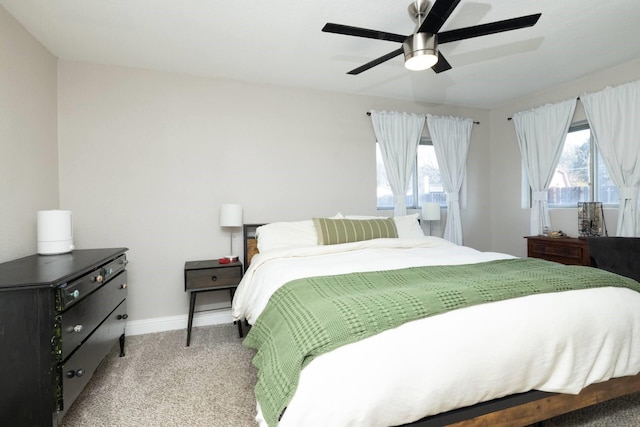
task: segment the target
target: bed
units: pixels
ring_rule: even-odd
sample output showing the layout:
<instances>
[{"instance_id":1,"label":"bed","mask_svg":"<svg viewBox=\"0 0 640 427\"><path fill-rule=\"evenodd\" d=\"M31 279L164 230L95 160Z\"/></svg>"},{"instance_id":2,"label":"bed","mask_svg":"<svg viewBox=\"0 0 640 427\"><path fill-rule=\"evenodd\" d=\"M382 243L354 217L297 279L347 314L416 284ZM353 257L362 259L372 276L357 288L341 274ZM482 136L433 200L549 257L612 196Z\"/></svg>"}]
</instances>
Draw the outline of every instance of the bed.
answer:
<instances>
[{"instance_id":1,"label":"bed","mask_svg":"<svg viewBox=\"0 0 640 427\"><path fill-rule=\"evenodd\" d=\"M568 267L539 260L518 259L505 254L478 251L421 234L416 215L392 219L396 234L387 230L370 233L334 235L317 232L320 228L379 222L379 218L341 217L245 226L245 275L234 296L233 317L253 325L244 343L259 349L253 364L259 367L256 391L258 424L266 426L326 426L357 425L376 426L495 425L524 426L585 406L640 390L640 285L635 281L605 271L582 267ZM342 308L353 317L327 321L338 328L366 317L366 325L359 325L357 335L294 359L288 354L270 355L291 352L289 343L306 328L315 333L316 323L305 327L304 316L293 314L295 320L283 319L283 312L271 315L272 308L280 304L286 313L299 296L288 291L292 285L306 292L313 287L319 295L332 288L340 294L357 279L361 282L405 282L404 273L415 274L468 274L461 282L475 281L480 276L477 269L508 271L516 264L553 273L552 277L579 276L578 288L496 298L494 293L509 294L512 285L496 286L488 300L459 307L456 296L453 310L407 318L397 324L394 310L376 304L377 310L354 311L353 306ZM362 331L387 320L392 323L382 330ZM398 301L386 295L381 298L394 308ZM346 299L358 306L363 303L350 294ZM292 374L282 374L292 364L299 364ZM538 273L507 273L513 278ZM586 285L592 279L607 286ZM389 310L385 320L374 317ZM448 294L443 305L451 303Z\"/></svg>"}]
</instances>

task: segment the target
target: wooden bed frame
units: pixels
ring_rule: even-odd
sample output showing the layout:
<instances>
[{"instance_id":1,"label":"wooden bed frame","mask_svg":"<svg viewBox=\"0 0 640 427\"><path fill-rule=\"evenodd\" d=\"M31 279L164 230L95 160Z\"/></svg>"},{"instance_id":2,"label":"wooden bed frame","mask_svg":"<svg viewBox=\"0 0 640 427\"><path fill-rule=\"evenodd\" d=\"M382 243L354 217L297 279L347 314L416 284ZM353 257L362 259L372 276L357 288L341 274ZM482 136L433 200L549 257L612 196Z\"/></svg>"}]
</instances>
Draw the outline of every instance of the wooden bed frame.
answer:
<instances>
[{"instance_id":1,"label":"wooden bed frame","mask_svg":"<svg viewBox=\"0 0 640 427\"><path fill-rule=\"evenodd\" d=\"M616 398L635 393L640 391L640 374L617 378L605 382L593 384L585 388L578 395L545 392L534 390L493 400L427 417L403 426L408 427L437 427L441 426L464 427L523 427L542 422L551 418ZM244 224L243 228L244 244L244 269L247 269L253 256L258 253L257 241L255 235L256 228L264 224Z\"/></svg>"}]
</instances>

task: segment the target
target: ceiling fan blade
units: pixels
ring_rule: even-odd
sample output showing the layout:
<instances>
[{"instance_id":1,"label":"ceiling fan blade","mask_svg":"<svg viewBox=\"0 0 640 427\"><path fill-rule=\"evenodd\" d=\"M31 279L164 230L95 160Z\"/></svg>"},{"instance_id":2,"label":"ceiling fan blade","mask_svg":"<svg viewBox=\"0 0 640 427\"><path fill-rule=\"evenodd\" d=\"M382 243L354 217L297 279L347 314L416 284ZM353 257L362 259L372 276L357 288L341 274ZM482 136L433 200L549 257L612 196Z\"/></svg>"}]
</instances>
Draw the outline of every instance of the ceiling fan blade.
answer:
<instances>
[{"instance_id":1,"label":"ceiling fan blade","mask_svg":"<svg viewBox=\"0 0 640 427\"><path fill-rule=\"evenodd\" d=\"M418 32L425 32L435 34L438 32L444 23L449 17L460 1L461 0L436 0L434 4L429 11L427 15L417 31Z\"/></svg>"},{"instance_id":2,"label":"ceiling fan blade","mask_svg":"<svg viewBox=\"0 0 640 427\"><path fill-rule=\"evenodd\" d=\"M448 70L452 68L450 64L445 58L439 50L438 52L438 61L432 68L433 71L437 74Z\"/></svg>"},{"instance_id":3,"label":"ceiling fan blade","mask_svg":"<svg viewBox=\"0 0 640 427\"><path fill-rule=\"evenodd\" d=\"M438 34L438 42L439 44L457 41L486 35L508 31L532 26L536 24L541 15L540 13L536 14L530 15L484 24L442 32Z\"/></svg>"},{"instance_id":4,"label":"ceiling fan blade","mask_svg":"<svg viewBox=\"0 0 640 427\"><path fill-rule=\"evenodd\" d=\"M400 48L387 54L359 67L348 72L347 74L356 75L371 68L389 60L403 53L403 49Z\"/></svg>"},{"instance_id":5,"label":"ceiling fan blade","mask_svg":"<svg viewBox=\"0 0 640 427\"><path fill-rule=\"evenodd\" d=\"M326 32L354 36L375 39L384 40L402 43L407 37L407 36L379 31L356 27L331 23L327 23L321 31Z\"/></svg>"}]
</instances>

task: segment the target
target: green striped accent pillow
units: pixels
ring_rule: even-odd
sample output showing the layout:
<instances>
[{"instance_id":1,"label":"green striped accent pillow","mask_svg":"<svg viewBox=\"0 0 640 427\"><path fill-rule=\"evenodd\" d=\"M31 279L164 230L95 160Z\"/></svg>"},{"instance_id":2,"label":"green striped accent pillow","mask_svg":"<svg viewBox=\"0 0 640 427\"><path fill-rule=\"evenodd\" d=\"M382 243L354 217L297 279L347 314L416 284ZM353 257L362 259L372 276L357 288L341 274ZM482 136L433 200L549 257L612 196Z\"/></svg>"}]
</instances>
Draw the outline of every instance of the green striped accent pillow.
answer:
<instances>
[{"instance_id":1,"label":"green striped accent pillow","mask_svg":"<svg viewBox=\"0 0 640 427\"><path fill-rule=\"evenodd\" d=\"M392 218L372 219L364 220L342 219L318 218L313 218L314 223L318 237L318 244L323 245L346 243L367 240L378 238L397 238L398 236L396 225Z\"/></svg>"}]
</instances>

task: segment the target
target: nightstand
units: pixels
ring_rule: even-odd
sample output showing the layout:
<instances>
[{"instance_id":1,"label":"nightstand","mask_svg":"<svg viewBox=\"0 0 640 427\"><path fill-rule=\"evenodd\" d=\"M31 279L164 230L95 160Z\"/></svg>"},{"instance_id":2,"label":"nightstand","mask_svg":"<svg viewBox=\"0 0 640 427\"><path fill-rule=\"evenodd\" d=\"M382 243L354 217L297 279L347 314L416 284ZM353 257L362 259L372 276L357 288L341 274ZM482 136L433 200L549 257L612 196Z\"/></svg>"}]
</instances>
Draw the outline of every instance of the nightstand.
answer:
<instances>
[{"instance_id":1,"label":"nightstand","mask_svg":"<svg viewBox=\"0 0 640 427\"><path fill-rule=\"evenodd\" d=\"M217 260L205 260L203 261L190 261L185 263L184 274L185 291L190 292L190 302L188 322L187 342L186 346L190 346L190 341L196 297L201 292L229 290L231 298L233 300L234 292L242 278L243 272L242 263L238 261L226 264L222 264ZM241 321L237 321L238 326L239 336L243 336Z\"/></svg>"},{"instance_id":2,"label":"nightstand","mask_svg":"<svg viewBox=\"0 0 640 427\"><path fill-rule=\"evenodd\" d=\"M581 265L590 266L590 260L588 250L587 240L582 238L559 237L555 238L543 236L527 236L527 256L530 257L543 259L569 265Z\"/></svg>"}]
</instances>

